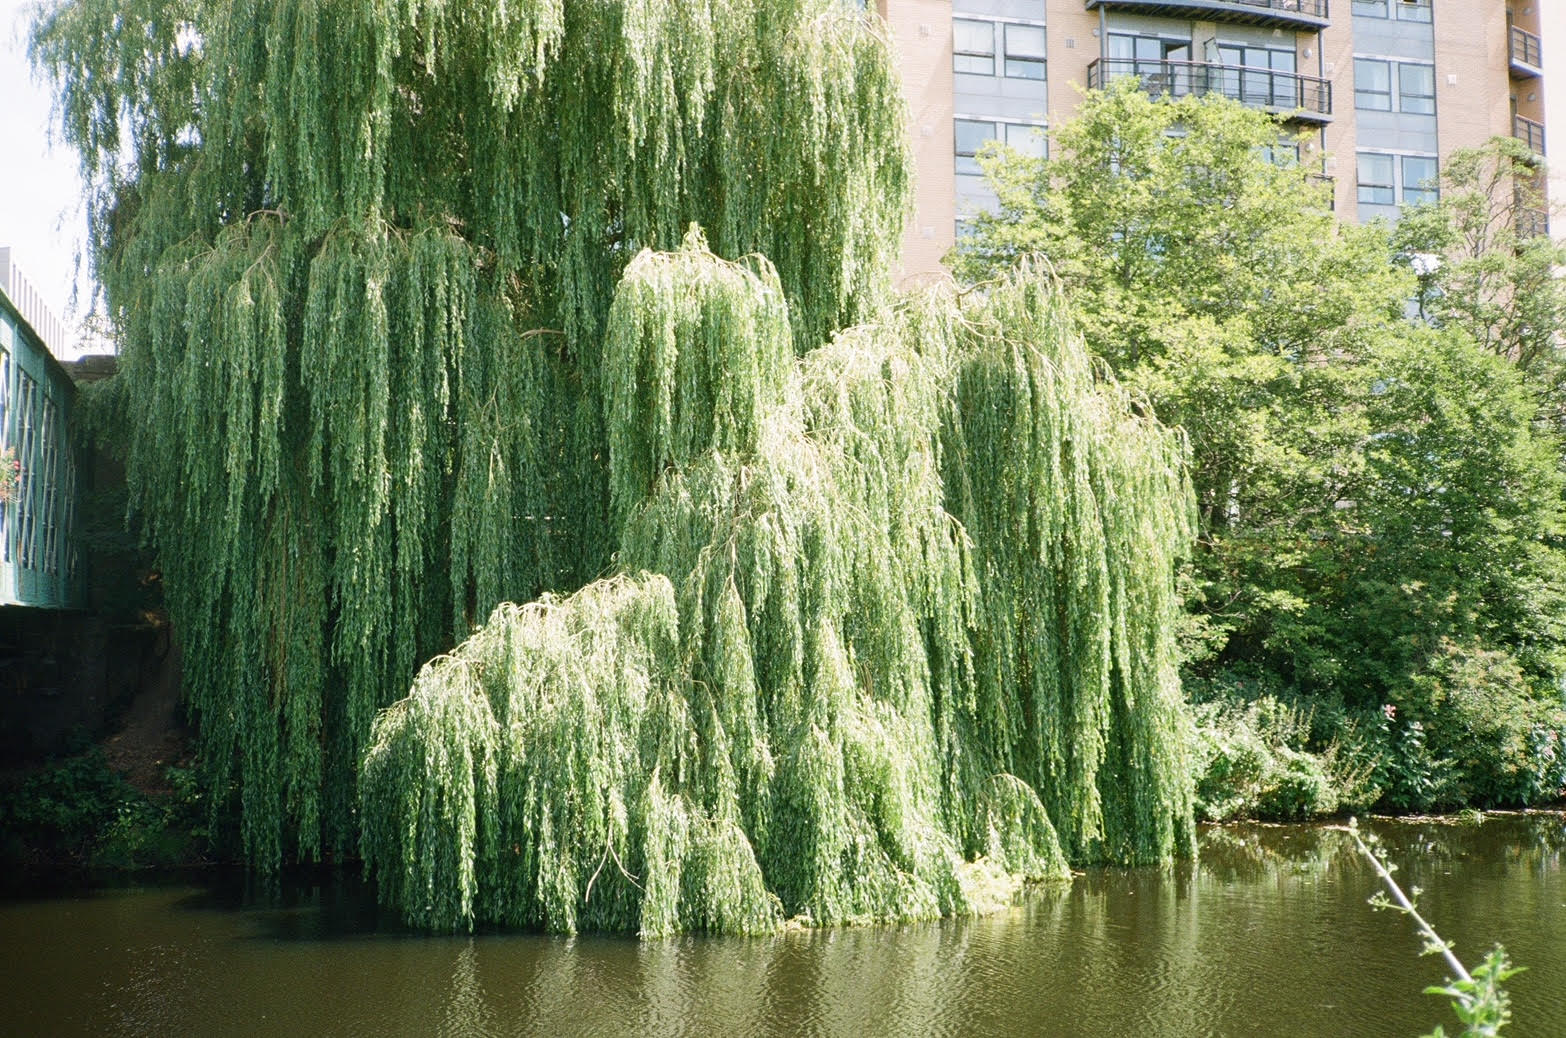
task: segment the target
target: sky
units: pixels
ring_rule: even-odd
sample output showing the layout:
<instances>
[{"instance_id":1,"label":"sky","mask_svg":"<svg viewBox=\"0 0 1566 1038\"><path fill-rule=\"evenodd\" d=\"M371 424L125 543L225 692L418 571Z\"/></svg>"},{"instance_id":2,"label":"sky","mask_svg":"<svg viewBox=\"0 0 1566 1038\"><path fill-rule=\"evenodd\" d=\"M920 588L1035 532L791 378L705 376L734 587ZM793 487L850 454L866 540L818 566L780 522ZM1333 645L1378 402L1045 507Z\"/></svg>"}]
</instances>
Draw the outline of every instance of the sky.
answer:
<instances>
[{"instance_id":1,"label":"sky","mask_svg":"<svg viewBox=\"0 0 1566 1038\"><path fill-rule=\"evenodd\" d=\"M62 142L50 147L50 93L44 85L34 80L26 57L25 26L30 3L25 0L0 0L0 246L11 246L13 259L48 306L70 328L75 329L81 315L71 305L74 288L84 311L91 296L91 283L84 269L78 280L76 256L85 246L86 227L81 182L73 154ZM57 352L70 357L74 350L57 348Z\"/></svg>"},{"instance_id":2,"label":"sky","mask_svg":"<svg viewBox=\"0 0 1566 1038\"><path fill-rule=\"evenodd\" d=\"M1540 5L1541 47L1545 64L1545 81L1546 149L1553 143L1557 153L1566 141L1566 60L1561 59L1566 56L1566 3L1561 0L1532 0ZM1556 153L1551 161L1549 194L1552 203L1566 202L1566 159ZM1558 241L1566 236L1566 213L1551 215L1551 233Z\"/></svg>"}]
</instances>

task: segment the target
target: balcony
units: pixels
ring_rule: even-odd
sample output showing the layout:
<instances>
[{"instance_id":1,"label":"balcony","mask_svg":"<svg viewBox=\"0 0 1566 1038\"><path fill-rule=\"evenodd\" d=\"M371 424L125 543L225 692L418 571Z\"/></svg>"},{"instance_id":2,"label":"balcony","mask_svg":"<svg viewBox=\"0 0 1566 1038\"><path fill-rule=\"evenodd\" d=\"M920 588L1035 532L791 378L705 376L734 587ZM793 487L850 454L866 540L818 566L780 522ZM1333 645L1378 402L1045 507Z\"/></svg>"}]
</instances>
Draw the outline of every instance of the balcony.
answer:
<instances>
[{"instance_id":1,"label":"balcony","mask_svg":"<svg viewBox=\"0 0 1566 1038\"><path fill-rule=\"evenodd\" d=\"M1539 36L1514 26L1510 30L1509 38L1510 58L1510 69L1514 78L1535 78L1543 75L1541 40Z\"/></svg>"},{"instance_id":2,"label":"balcony","mask_svg":"<svg viewBox=\"0 0 1566 1038\"><path fill-rule=\"evenodd\" d=\"M1150 15L1247 24L1277 28L1312 31L1318 31L1329 25L1328 0L1084 0L1087 10L1102 8Z\"/></svg>"},{"instance_id":3,"label":"balcony","mask_svg":"<svg viewBox=\"0 0 1566 1038\"><path fill-rule=\"evenodd\" d=\"M1527 145L1531 151L1541 156L1545 154L1545 129L1542 123L1514 114L1513 121L1513 136Z\"/></svg>"},{"instance_id":4,"label":"balcony","mask_svg":"<svg viewBox=\"0 0 1566 1038\"><path fill-rule=\"evenodd\" d=\"M1139 77L1141 89L1156 97L1216 94L1302 122L1325 123L1331 120L1331 83L1323 79L1263 68L1195 62L1139 60L1128 59L1096 59L1088 65L1088 89L1102 89L1116 81L1132 77Z\"/></svg>"}]
</instances>

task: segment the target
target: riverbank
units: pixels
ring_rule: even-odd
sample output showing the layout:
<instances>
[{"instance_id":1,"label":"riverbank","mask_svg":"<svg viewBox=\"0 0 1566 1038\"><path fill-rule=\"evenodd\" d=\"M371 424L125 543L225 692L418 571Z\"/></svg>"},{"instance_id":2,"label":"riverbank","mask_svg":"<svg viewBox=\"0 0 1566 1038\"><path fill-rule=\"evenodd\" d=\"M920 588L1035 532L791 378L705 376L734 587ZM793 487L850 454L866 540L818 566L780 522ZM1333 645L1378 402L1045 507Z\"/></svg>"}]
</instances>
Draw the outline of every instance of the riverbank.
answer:
<instances>
[{"instance_id":1,"label":"riverbank","mask_svg":"<svg viewBox=\"0 0 1566 1038\"><path fill-rule=\"evenodd\" d=\"M186 867L213 863L204 797L192 768L173 762L159 769L157 785L139 786L113 767L101 746L92 744L83 751L30 768L13 769L0 778L0 867L30 871Z\"/></svg>"}]
</instances>

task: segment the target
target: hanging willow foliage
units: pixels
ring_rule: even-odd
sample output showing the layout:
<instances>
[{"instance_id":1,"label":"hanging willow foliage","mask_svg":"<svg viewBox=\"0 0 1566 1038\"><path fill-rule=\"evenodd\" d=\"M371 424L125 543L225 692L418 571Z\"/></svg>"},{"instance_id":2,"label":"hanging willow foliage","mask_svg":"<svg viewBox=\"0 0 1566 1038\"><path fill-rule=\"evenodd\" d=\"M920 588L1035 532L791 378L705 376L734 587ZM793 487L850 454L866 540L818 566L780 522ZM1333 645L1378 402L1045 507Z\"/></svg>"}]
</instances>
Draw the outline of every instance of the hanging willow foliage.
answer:
<instances>
[{"instance_id":1,"label":"hanging willow foliage","mask_svg":"<svg viewBox=\"0 0 1566 1038\"><path fill-rule=\"evenodd\" d=\"M981 589L975 648L975 701L983 726L979 743L1000 751L988 766L1020 777L1036 789L1074 860L1147 861L1195 848L1182 702L1171 635L1179 607L1169 575L1196 528L1186 479L1184 439L1141 417L1112 382L1095 387L1088 353L1077 346L1062 301L1047 280L1024 272L1011 284L966 307L952 416L946 432L948 506L971 536Z\"/></svg>"},{"instance_id":2,"label":"hanging willow foliage","mask_svg":"<svg viewBox=\"0 0 1566 1038\"><path fill-rule=\"evenodd\" d=\"M356 849L357 766L377 710L405 691L418 665L464 636L499 603L577 587L606 569L618 536L611 516L602 345L613 290L626 263L644 247L673 249L698 218L722 255L767 254L754 275L769 279L799 349L874 311L894 261L909 192L899 81L877 21L839 0L398 0L66 0L43 8L31 39L34 62L54 79L66 138L78 149L90 185L93 264L120 338L133 502L157 550L185 651L185 682L217 811L238 807L245 856L260 867ZM723 421L754 424L776 386L750 398L739 388Z\"/></svg>"},{"instance_id":3,"label":"hanging willow foliage","mask_svg":"<svg viewBox=\"0 0 1566 1038\"><path fill-rule=\"evenodd\" d=\"M1061 877L1072 860L1158 861L1190 847L1190 793L1170 638L1173 560L1190 535L1181 443L1096 380L1046 281L1028 273L968 300L938 292L890 306L885 290L908 198L904 113L888 48L869 17L838 0L544 0L530 4L321 0L72 0L46 11L33 36L34 58L57 79L65 127L94 185L93 260L121 338L133 502L160 554L215 810L237 809L244 853L255 865L362 852L384 898L414 924L757 932L799 915L815 922L923 917L974 910L1026 878Z\"/></svg>"},{"instance_id":4,"label":"hanging willow foliage","mask_svg":"<svg viewBox=\"0 0 1566 1038\"><path fill-rule=\"evenodd\" d=\"M927 295L794 361L776 280L764 262L723 263L694 235L676 255L643 254L629 265L609 316L604 370L619 373L606 412L624 572L562 599L499 608L479 634L422 671L409 697L383 714L364 765L364 858L388 899L416 925L446 929L489 923L667 932L768 930L792 916L818 923L917 918L975 910L994 886L1065 875L1063 843L1077 860L1159 861L1191 849L1191 793L1171 637L1173 557L1190 538L1191 509L1180 438L1135 414L1114 385L1099 385L1048 281L1027 272L975 299Z\"/></svg>"}]
</instances>

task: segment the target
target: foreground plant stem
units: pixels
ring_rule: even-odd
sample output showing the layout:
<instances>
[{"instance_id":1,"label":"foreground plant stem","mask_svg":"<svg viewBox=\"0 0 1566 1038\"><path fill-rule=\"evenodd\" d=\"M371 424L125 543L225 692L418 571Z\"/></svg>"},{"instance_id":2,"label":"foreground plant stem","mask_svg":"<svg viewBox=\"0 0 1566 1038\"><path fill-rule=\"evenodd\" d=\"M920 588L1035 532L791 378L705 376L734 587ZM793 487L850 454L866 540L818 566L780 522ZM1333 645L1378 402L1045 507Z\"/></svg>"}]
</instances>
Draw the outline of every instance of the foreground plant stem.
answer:
<instances>
[{"instance_id":1,"label":"foreground plant stem","mask_svg":"<svg viewBox=\"0 0 1566 1038\"><path fill-rule=\"evenodd\" d=\"M1417 910L1413 901L1392 877L1391 868L1364 842L1351 819L1351 825L1342 828L1352 836L1359 850L1372 864L1395 900L1389 902L1379 893L1370 900L1374 908L1392 907L1412 918L1425 940L1424 954L1440 953L1456 977L1444 985L1427 987L1424 992L1449 998L1454 1012L1464 1024L1463 1034L1471 1036L1496 1036L1510 1020L1510 999L1502 984L1525 967L1511 966L1501 945L1494 947L1472 974L1465 967L1431 925ZM1439 1025L1426 1038L1444 1038L1445 1030ZM1420 893L1417 887L1412 889L1415 898Z\"/></svg>"},{"instance_id":2,"label":"foreground plant stem","mask_svg":"<svg viewBox=\"0 0 1566 1038\"><path fill-rule=\"evenodd\" d=\"M1356 828L1348 828L1349 832L1362 854L1370 861L1402 912L1414 920L1421 934L1427 940L1426 949L1439 951L1449 967L1461 981L1472 983L1473 979L1469 972L1451 950L1449 943L1443 940L1428 921L1420 914L1414 904L1397 883L1388 868L1363 840Z\"/></svg>"}]
</instances>

